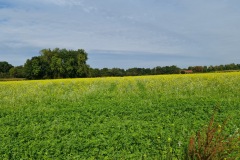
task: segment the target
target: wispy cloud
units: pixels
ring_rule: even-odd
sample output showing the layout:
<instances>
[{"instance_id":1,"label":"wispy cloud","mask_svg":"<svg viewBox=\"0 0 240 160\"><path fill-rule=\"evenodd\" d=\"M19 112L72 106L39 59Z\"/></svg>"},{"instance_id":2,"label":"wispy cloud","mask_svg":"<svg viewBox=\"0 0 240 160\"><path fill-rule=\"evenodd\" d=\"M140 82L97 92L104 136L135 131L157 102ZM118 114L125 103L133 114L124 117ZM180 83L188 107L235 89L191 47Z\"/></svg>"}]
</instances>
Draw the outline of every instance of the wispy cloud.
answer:
<instances>
[{"instance_id":1,"label":"wispy cloud","mask_svg":"<svg viewBox=\"0 0 240 160\"><path fill-rule=\"evenodd\" d=\"M82 0L43 0L40 2L48 3L52 3L57 5L64 6L68 5L71 6L78 5L82 5Z\"/></svg>"},{"instance_id":2,"label":"wispy cloud","mask_svg":"<svg viewBox=\"0 0 240 160\"><path fill-rule=\"evenodd\" d=\"M240 6L240 1L234 0L229 1L221 0L214 0L210 1L204 0L184 0L180 1L172 0L151 0L147 1L143 0L52 0L0 0L0 49L0 57L11 50L12 53L18 54L17 58L28 48L33 51L32 49L53 48L57 47L73 49L82 48L93 54L92 58L97 57L101 59L101 52L91 52L95 50L102 51L110 50L115 52L111 55L120 54L125 55L127 50L137 54L149 55L154 57L151 53L159 55L165 54L176 57L176 61L182 57L198 57L190 62L197 62L201 57L212 64L238 62L237 58L240 50L239 44L240 30L240 11L237 6ZM93 65L100 65L105 64L106 57ZM155 64L154 60L146 62L150 65ZM165 59L168 64L175 62ZM117 63L109 61L110 66ZM159 66L163 63L159 58ZM191 63L186 59L186 65ZM20 59L18 64L23 63ZM139 64L132 60L132 63ZM125 67L128 64L124 63ZM5 59L10 61L12 59Z\"/></svg>"}]
</instances>

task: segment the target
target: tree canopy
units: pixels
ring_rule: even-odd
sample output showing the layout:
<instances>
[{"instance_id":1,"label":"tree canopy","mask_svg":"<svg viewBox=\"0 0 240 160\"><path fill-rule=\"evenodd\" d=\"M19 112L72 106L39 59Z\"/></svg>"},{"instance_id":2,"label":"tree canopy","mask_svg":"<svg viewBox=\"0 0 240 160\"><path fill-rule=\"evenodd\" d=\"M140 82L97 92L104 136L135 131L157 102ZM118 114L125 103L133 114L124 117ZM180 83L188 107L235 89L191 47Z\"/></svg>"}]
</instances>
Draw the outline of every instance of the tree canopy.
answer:
<instances>
[{"instance_id":1,"label":"tree canopy","mask_svg":"<svg viewBox=\"0 0 240 160\"><path fill-rule=\"evenodd\" d=\"M2 78L10 76L9 75L9 71L12 67L13 69L13 66L7 62L6 61L2 61L1 63L0 61L0 77Z\"/></svg>"},{"instance_id":2,"label":"tree canopy","mask_svg":"<svg viewBox=\"0 0 240 160\"><path fill-rule=\"evenodd\" d=\"M31 79L42 79L63 78L69 78L84 77L88 77L89 67L86 63L87 59L87 54L83 49L73 50L69 50L56 48L52 50L50 49L44 49L40 51L41 55L36 57L32 57L32 59L28 59L24 65L25 73L26 78Z\"/></svg>"}]
</instances>

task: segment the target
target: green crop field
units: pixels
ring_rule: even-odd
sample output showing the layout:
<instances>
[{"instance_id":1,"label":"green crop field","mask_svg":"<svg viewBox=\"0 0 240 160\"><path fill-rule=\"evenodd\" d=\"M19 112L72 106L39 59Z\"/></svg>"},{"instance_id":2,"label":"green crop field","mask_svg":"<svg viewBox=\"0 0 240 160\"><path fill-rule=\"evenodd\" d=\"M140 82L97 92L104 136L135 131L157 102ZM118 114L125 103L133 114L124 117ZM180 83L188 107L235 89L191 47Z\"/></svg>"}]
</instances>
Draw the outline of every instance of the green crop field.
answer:
<instances>
[{"instance_id":1,"label":"green crop field","mask_svg":"<svg viewBox=\"0 0 240 160\"><path fill-rule=\"evenodd\" d=\"M170 156L181 159L186 151L189 141L190 136L194 134L203 126L208 124L215 107L219 108L216 120L216 123L222 123L227 117L231 118L227 126L226 131L230 134L236 131L240 126L240 72L234 73L223 73L180 75L168 75L133 77L108 78L76 79L47 80L33 81L0 82L0 159L91 159L165 159Z\"/></svg>"}]
</instances>

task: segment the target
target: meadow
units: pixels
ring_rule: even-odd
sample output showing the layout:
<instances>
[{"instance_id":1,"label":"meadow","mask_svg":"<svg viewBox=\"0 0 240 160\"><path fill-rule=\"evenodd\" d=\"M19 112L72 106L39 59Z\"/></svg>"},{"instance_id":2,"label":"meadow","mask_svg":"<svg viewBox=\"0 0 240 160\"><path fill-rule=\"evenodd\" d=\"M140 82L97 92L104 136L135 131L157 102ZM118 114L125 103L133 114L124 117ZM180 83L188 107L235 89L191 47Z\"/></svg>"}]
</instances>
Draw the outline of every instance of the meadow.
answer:
<instances>
[{"instance_id":1,"label":"meadow","mask_svg":"<svg viewBox=\"0 0 240 160\"><path fill-rule=\"evenodd\" d=\"M230 134L234 133L240 126L240 72L232 73L213 73L203 74L169 75L130 77L98 78L70 79L5 82L0 82L0 159L165 159L169 157L177 159L182 159L186 151L190 136L194 134L202 127L208 123L214 111L214 108L218 107L218 113L216 119L216 123L222 123L227 117L231 118L227 126L226 131Z\"/></svg>"}]
</instances>

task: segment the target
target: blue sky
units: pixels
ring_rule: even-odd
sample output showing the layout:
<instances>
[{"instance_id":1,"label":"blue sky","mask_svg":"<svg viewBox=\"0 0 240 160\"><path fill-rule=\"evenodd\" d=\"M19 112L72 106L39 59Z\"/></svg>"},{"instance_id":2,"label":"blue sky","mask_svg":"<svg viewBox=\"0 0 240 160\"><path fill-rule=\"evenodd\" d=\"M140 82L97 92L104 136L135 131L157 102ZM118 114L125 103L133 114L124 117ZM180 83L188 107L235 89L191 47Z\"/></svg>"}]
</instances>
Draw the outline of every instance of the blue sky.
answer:
<instances>
[{"instance_id":1,"label":"blue sky","mask_svg":"<svg viewBox=\"0 0 240 160\"><path fill-rule=\"evenodd\" d=\"M232 63L240 63L240 0L0 0L0 61L7 61L14 65L23 65L25 61L33 56L38 56L41 49L48 48L85 49L88 54L89 59L87 63L92 67L102 68L106 67L110 68L115 67L123 68L138 67L150 67L172 65L176 65L180 67L185 67L193 65L216 65Z\"/></svg>"}]
</instances>

